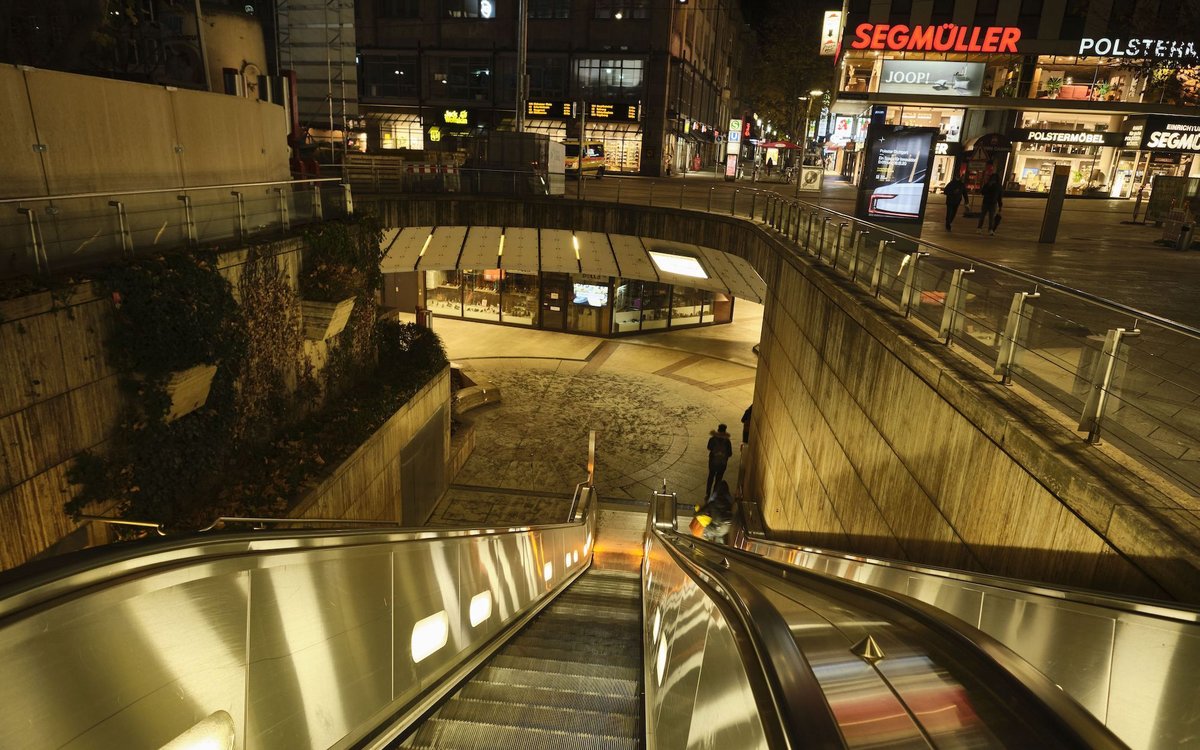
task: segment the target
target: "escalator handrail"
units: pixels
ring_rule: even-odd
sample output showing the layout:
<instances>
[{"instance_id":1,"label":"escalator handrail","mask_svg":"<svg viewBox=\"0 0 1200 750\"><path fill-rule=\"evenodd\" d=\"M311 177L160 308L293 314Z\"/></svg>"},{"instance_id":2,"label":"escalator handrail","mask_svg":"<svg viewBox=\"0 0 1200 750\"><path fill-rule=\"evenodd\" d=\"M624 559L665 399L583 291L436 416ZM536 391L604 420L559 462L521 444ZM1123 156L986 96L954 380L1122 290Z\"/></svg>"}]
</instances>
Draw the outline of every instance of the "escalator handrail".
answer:
<instances>
[{"instance_id":1,"label":"escalator handrail","mask_svg":"<svg viewBox=\"0 0 1200 750\"><path fill-rule=\"evenodd\" d=\"M836 720L829 708L819 681L791 635L787 622L759 591L741 576L728 570L721 570L711 561L699 555L685 555L657 528L653 532L677 565L726 612L726 618L739 634L747 638L752 649L757 674L761 675L770 693L768 706L759 704L760 717L773 716L777 722L768 728L768 736L774 736L789 748L845 748L845 742Z\"/></svg>"},{"instance_id":2,"label":"escalator handrail","mask_svg":"<svg viewBox=\"0 0 1200 750\"><path fill-rule=\"evenodd\" d=\"M1033 701L1032 705L1045 707L1041 720L1055 725L1077 742L1081 748L1127 748L1124 744L1101 722L1043 674L996 639L939 609L916 599L871 586L783 563L742 550L701 540L676 532L676 536L707 549L710 554L719 554L780 578L787 586L799 585L798 578L808 581L809 585L824 586L856 599L862 608L877 611L885 608L889 614L900 614L930 631L943 643L985 667L992 666L996 675Z\"/></svg>"},{"instance_id":3,"label":"escalator handrail","mask_svg":"<svg viewBox=\"0 0 1200 750\"><path fill-rule=\"evenodd\" d=\"M868 565L894 569L956 581L980 587L989 587L1019 594L1046 598L1056 601L1097 607L1170 620L1190 625L1200 623L1200 608L1178 603L1131 597L1122 597L1087 589L1038 583L992 574L971 572L932 565L851 553L783 542L754 536L748 538L740 544L754 543Z\"/></svg>"}]
</instances>

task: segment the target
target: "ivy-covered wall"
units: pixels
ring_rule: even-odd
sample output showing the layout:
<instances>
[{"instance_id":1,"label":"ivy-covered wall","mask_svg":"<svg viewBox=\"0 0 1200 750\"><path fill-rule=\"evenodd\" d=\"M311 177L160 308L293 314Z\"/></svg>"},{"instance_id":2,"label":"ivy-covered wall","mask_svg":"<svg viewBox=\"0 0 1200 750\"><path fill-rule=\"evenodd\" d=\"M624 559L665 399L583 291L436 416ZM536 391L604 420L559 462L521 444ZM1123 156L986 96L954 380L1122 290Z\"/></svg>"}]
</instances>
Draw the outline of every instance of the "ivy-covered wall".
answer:
<instances>
[{"instance_id":1,"label":"ivy-covered wall","mask_svg":"<svg viewBox=\"0 0 1200 750\"><path fill-rule=\"evenodd\" d=\"M370 222L330 223L304 237L229 252L147 259L105 271L101 281L0 301L0 567L9 568L49 549L62 550L108 540L111 527L74 523L71 514L86 513L157 521L179 531L204 525L217 515L286 515L329 476L355 473L338 465L446 367L444 352L431 332L375 320L377 244ZM344 331L314 334L306 303L302 319L300 296L321 301L337 297L348 316ZM195 409L205 378L212 378L205 401Z\"/></svg>"}]
</instances>

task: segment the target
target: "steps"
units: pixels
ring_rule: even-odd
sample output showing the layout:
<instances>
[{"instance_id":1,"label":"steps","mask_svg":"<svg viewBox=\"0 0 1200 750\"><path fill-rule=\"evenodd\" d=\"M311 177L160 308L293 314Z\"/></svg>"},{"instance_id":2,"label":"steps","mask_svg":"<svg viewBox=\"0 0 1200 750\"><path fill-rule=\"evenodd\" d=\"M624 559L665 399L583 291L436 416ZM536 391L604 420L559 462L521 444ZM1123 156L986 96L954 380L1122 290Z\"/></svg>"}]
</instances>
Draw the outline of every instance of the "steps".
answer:
<instances>
[{"instance_id":1,"label":"steps","mask_svg":"<svg viewBox=\"0 0 1200 750\"><path fill-rule=\"evenodd\" d=\"M515 746L527 750L636 750L642 743L641 675L642 671L640 577L636 571L592 567L519 633L400 745L415 750L490 750Z\"/></svg>"}]
</instances>

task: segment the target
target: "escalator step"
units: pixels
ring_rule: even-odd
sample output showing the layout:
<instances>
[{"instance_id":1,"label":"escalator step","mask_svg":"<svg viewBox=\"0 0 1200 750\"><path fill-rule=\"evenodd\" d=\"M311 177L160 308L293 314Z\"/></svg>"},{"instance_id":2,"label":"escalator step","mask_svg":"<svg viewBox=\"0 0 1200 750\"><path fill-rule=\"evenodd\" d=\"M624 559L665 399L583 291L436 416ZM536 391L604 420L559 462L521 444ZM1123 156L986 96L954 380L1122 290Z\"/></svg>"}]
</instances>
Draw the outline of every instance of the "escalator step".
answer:
<instances>
[{"instance_id":1,"label":"escalator step","mask_svg":"<svg viewBox=\"0 0 1200 750\"><path fill-rule=\"evenodd\" d=\"M607 641L596 643L550 643L532 639L521 639L510 643L503 652L509 656L522 657L576 663L598 663L638 669L643 665L637 643Z\"/></svg>"},{"instance_id":2,"label":"escalator step","mask_svg":"<svg viewBox=\"0 0 1200 750\"><path fill-rule=\"evenodd\" d=\"M561 674L548 674L534 671L488 665L483 668L475 679L483 682L508 685L514 687L529 687L597 694L603 695L636 696L638 692L638 681L606 677L598 677Z\"/></svg>"},{"instance_id":3,"label":"escalator step","mask_svg":"<svg viewBox=\"0 0 1200 750\"><path fill-rule=\"evenodd\" d=\"M526 704L513 704L506 701L478 701L457 696L438 713L438 718L443 720L469 722L504 727L512 727L569 732L573 734L589 735L637 736L640 726L639 715L616 715L594 710L575 709L566 711L557 708Z\"/></svg>"},{"instance_id":4,"label":"escalator step","mask_svg":"<svg viewBox=\"0 0 1200 750\"><path fill-rule=\"evenodd\" d=\"M614 665L610 663L550 660L510 654L507 650L495 656L491 663L495 667L539 672L546 675L556 674L608 678L636 682L641 670L633 667Z\"/></svg>"},{"instance_id":5,"label":"escalator step","mask_svg":"<svg viewBox=\"0 0 1200 750\"><path fill-rule=\"evenodd\" d=\"M418 749L435 748L442 750L494 750L498 748L521 748L525 750L539 750L543 748L559 750L637 750L640 741L635 737L597 736L579 735L564 731L542 730L519 727L507 727L459 721L448 721L437 718L432 718L424 724L419 732L404 743L403 747Z\"/></svg>"},{"instance_id":6,"label":"escalator step","mask_svg":"<svg viewBox=\"0 0 1200 750\"><path fill-rule=\"evenodd\" d=\"M640 710L640 702L636 696L603 695L570 691L560 691L531 687L526 687L517 692L507 685L473 681L466 684L458 693L459 697L475 700L498 701L507 701L516 707L524 705L532 705L573 710L583 710L631 716L637 716Z\"/></svg>"}]
</instances>

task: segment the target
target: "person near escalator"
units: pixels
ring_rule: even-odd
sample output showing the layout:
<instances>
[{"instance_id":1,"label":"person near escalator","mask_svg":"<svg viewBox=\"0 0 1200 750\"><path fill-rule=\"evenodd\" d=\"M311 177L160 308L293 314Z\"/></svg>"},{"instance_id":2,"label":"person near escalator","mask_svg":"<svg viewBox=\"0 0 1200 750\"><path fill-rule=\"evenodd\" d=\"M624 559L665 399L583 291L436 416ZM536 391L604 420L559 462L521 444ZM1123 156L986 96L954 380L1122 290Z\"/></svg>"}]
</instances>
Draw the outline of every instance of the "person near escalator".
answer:
<instances>
[{"instance_id":1,"label":"person near escalator","mask_svg":"<svg viewBox=\"0 0 1200 750\"><path fill-rule=\"evenodd\" d=\"M710 432L711 436L707 443L708 457L708 473L706 481L705 496L709 496L712 492L715 485L722 479L729 460L733 453L732 448L731 437L726 430L726 424L719 424L717 430Z\"/></svg>"},{"instance_id":2,"label":"person near escalator","mask_svg":"<svg viewBox=\"0 0 1200 750\"><path fill-rule=\"evenodd\" d=\"M711 520L703 529L702 538L709 541L724 542L729 530L733 517L733 498L726 480L720 480L704 505L697 510L697 514L707 515Z\"/></svg>"}]
</instances>

